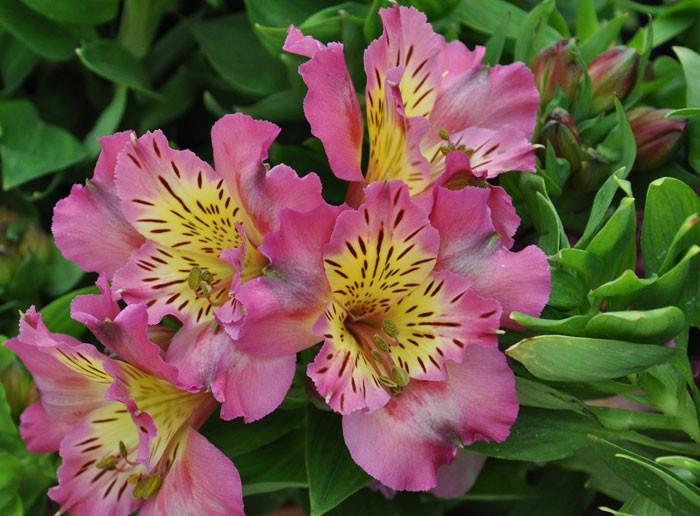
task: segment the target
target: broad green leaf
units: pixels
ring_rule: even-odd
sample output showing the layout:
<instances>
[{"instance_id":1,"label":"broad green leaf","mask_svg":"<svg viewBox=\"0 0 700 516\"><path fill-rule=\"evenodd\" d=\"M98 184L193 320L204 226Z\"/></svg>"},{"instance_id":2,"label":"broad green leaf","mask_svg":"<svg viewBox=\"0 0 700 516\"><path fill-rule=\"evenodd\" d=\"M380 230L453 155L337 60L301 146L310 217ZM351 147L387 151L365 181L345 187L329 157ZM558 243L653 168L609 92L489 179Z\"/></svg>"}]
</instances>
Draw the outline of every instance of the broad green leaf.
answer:
<instances>
[{"instance_id":1,"label":"broad green leaf","mask_svg":"<svg viewBox=\"0 0 700 516\"><path fill-rule=\"evenodd\" d=\"M585 248L598 230L602 225L607 215L611 204L622 182L629 183L621 178L625 171L624 169L620 168L613 173L598 190L594 199L590 215L583 234L575 246L578 249Z\"/></svg>"},{"instance_id":2,"label":"broad green leaf","mask_svg":"<svg viewBox=\"0 0 700 516\"><path fill-rule=\"evenodd\" d=\"M613 471L638 491L653 502L675 514L696 514L700 509L700 489L675 475L670 469L660 465L649 459L604 440L594 436L590 436L591 445Z\"/></svg>"},{"instance_id":3,"label":"broad green leaf","mask_svg":"<svg viewBox=\"0 0 700 516\"><path fill-rule=\"evenodd\" d=\"M678 56L682 66L686 81L686 107L691 108L700 108L700 54L686 48L680 47L674 47L674 51ZM688 137L688 161L695 172L700 174L700 117L694 117L689 120L686 130Z\"/></svg>"},{"instance_id":4,"label":"broad green leaf","mask_svg":"<svg viewBox=\"0 0 700 516\"><path fill-rule=\"evenodd\" d=\"M640 371L671 356L675 351L666 347L632 343L614 340L573 337L557 335L544 335L523 340L507 349L507 355L523 364L533 375L544 380L555 381L598 381L616 378Z\"/></svg>"},{"instance_id":5,"label":"broad green leaf","mask_svg":"<svg viewBox=\"0 0 700 516\"><path fill-rule=\"evenodd\" d=\"M78 24L97 24L109 21L116 17L120 1L118 0L90 0L89 6L86 6L84 0L22 0L22 2L41 15L59 22L64 22Z\"/></svg>"},{"instance_id":6,"label":"broad green leaf","mask_svg":"<svg viewBox=\"0 0 700 516\"><path fill-rule=\"evenodd\" d=\"M209 21L189 22L189 27L205 55L214 68L229 85L239 92L259 98L287 88L285 67L259 43L252 30L244 13L239 13L230 16L222 17Z\"/></svg>"},{"instance_id":7,"label":"broad green leaf","mask_svg":"<svg viewBox=\"0 0 700 516\"><path fill-rule=\"evenodd\" d=\"M263 119L278 123L283 123L304 120L304 115L302 107L303 98L295 92L291 90L284 90L272 94L254 104L246 106L236 106L236 110L244 113L256 118Z\"/></svg>"},{"instance_id":8,"label":"broad green leaf","mask_svg":"<svg viewBox=\"0 0 700 516\"><path fill-rule=\"evenodd\" d=\"M636 156L637 149L635 139L624 109L618 98L614 98L616 112L615 121L615 126L602 143L597 148L600 154L609 161L616 170L624 167L624 171L620 177L620 180L626 178L632 169Z\"/></svg>"},{"instance_id":9,"label":"broad green leaf","mask_svg":"<svg viewBox=\"0 0 700 516\"><path fill-rule=\"evenodd\" d=\"M568 271L559 267L555 267L550 270L552 288L548 304L549 306L563 308L572 308L579 307L585 303L588 290L581 281Z\"/></svg>"},{"instance_id":10,"label":"broad green leaf","mask_svg":"<svg viewBox=\"0 0 700 516\"><path fill-rule=\"evenodd\" d=\"M335 507L348 497L369 483L371 479L367 474L354 463L343 441L341 423L341 417L336 414L318 410L309 406L306 451L306 460L309 484L309 495L312 515L322 515Z\"/></svg>"},{"instance_id":11,"label":"broad green leaf","mask_svg":"<svg viewBox=\"0 0 700 516\"><path fill-rule=\"evenodd\" d=\"M112 40L102 39L83 44L76 52L82 63L90 70L102 77L118 85L123 85L144 93L154 94L150 88L150 79L143 64L126 49L119 44Z\"/></svg>"},{"instance_id":12,"label":"broad green leaf","mask_svg":"<svg viewBox=\"0 0 700 516\"><path fill-rule=\"evenodd\" d=\"M510 14L511 22L508 27L507 38L516 38L528 13L517 6L503 0L491 0L487 3L480 0L463 0L453 12L452 17L469 28L481 33L494 34L502 27L503 19ZM542 30L544 40L550 42L556 41L562 37L555 29L545 24Z\"/></svg>"},{"instance_id":13,"label":"broad green leaf","mask_svg":"<svg viewBox=\"0 0 700 516\"><path fill-rule=\"evenodd\" d=\"M587 285L592 285L596 283L603 272L603 263L601 259L592 253L578 249L567 248L562 250L553 258L556 262L569 268L579 274L583 282Z\"/></svg>"},{"instance_id":14,"label":"broad green leaf","mask_svg":"<svg viewBox=\"0 0 700 516\"><path fill-rule=\"evenodd\" d=\"M30 49L43 57L53 61L70 60L74 54L74 50L78 45L79 38L56 23L38 14L26 6L19 0L1 0L0 5L0 25Z\"/></svg>"},{"instance_id":15,"label":"broad green leaf","mask_svg":"<svg viewBox=\"0 0 700 516\"><path fill-rule=\"evenodd\" d=\"M605 297L628 296L635 294L645 289L656 281L656 277L648 278L638 278L632 270L626 270L617 278L600 286L590 292L590 295L597 297Z\"/></svg>"},{"instance_id":16,"label":"broad green leaf","mask_svg":"<svg viewBox=\"0 0 700 516\"><path fill-rule=\"evenodd\" d=\"M0 76L2 77L3 87L0 94L8 94L14 92L24 81L32 71L39 60L39 56L18 40L7 33L0 35Z\"/></svg>"},{"instance_id":17,"label":"broad green leaf","mask_svg":"<svg viewBox=\"0 0 700 516\"><path fill-rule=\"evenodd\" d=\"M480 472L475 484L459 499L473 501L489 501L500 502L508 500L517 500L529 498L535 496L536 490L528 484L523 473L523 468L518 468L513 462L497 460L488 460ZM424 512L418 514L428 514Z\"/></svg>"},{"instance_id":18,"label":"broad green leaf","mask_svg":"<svg viewBox=\"0 0 700 516\"><path fill-rule=\"evenodd\" d=\"M257 421L245 424L241 418L231 421L224 421L217 418L211 418L200 430L203 435L223 453L228 457L235 459L237 456L252 452L281 438L285 435L304 426L305 409L284 411L280 409Z\"/></svg>"},{"instance_id":19,"label":"broad green leaf","mask_svg":"<svg viewBox=\"0 0 700 516\"><path fill-rule=\"evenodd\" d=\"M8 190L55 171L63 169L84 159L86 155L84 148L71 134L64 130L41 121L33 105L23 99L13 101L0 101L0 126L2 130L0 137L0 154L2 161L3 189Z\"/></svg>"},{"instance_id":20,"label":"broad green leaf","mask_svg":"<svg viewBox=\"0 0 700 516\"><path fill-rule=\"evenodd\" d=\"M492 65L497 65L500 61L505 43L506 36L511 20L510 10L503 19L499 28L489 38L485 44L485 52L483 62Z\"/></svg>"},{"instance_id":21,"label":"broad green leaf","mask_svg":"<svg viewBox=\"0 0 700 516\"><path fill-rule=\"evenodd\" d=\"M576 398L570 395L543 384L516 376L516 390L519 402L521 406L526 406L554 410L567 410L579 413L584 413L583 404Z\"/></svg>"},{"instance_id":22,"label":"broad green leaf","mask_svg":"<svg viewBox=\"0 0 700 516\"><path fill-rule=\"evenodd\" d=\"M624 503L624 504L618 511L605 507L600 507L599 510L618 516L634 516L638 515L651 516L674 516L671 512L656 504L644 496L636 494Z\"/></svg>"},{"instance_id":23,"label":"broad green leaf","mask_svg":"<svg viewBox=\"0 0 700 516\"><path fill-rule=\"evenodd\" d=\"M620 206L598 233L594 236L586 247L586 251L600 258L603 264L604 272L601 278L606 281L616 278L626 270L635 268L637 255L636 250L636 214L634 206L634 199L625 196L620 202Z\"/></svg>"},{"instance_id":24,"label":"broad green leaf","mask_svg":"<svg viewBox=\"0 0 700 516\"><path fill-rule=\"evenodd\" d=\"M291 488L306 488L308 484L304 459L304 431L296 430L285 435L276 441L254 451L237 456L234 463L240 474L243 486L243 495L245 496L276 491Z\"/></svg>"},{"instance_id":25,"label":"broad green leaf","mask_svg":"<svg viewBox=\"0 0 700 516\"><path fill-rule=\"evenodd\" d=\"M592 337L616 339L634 342L657 344L663 344L671 340L685 327L686 321L683 312L676 307L665 307L653 310L641 311L632 310L619 312L606 312L595 315L586 325L585 331L587 335Z\"/></svg>"},{"instance_id":26,"label":"broad green leaf","mask_svg":"<svg viewBox=\"0 0 700 516\"><path fill-rule=\"evenodd\" d=\"M667 260L667 254L679 230L688 218L700 212L700 200L695 192L683 182L670 178L662 178L651 183L648 188L641 237L641 248L645 271L647 275L661 271L661 267ZM695 223L695 227L683 240L689 245L700 242L700 228ZM675 259L674 255L671 260Z\"/></svg>"},{"instance_id":27,"label":"broad green leaf","mask_svg":"<svg viewBox=\"0 0 700 516\"><path fill-rule=\"evenodd\" d=\"M89 286L71 292L60 297L49 304L40 311L43 320L49 330L56 333L61 333L71 335L77 338L87 329L82 325L70 318L70 305L73 299L78 295L93 294L98 294L99 290L94 286Z\"/></svg>"},{"instance_id":28,"label":"broad green leaf","mask_svg":"<svg viewBox=\"0 0 700 516\"><path fill-rule=\"evenodd\" d=\"M515 43L514 58L517 61L529 62L534 53L544 46L561 38L560 34L556 39L547 39L547 34L544 28L548 26L549 18L555 6L554 0L544 0L527 14L520 25Z\"/></svg>"},{"instance_id":29,"label":"broad green leaf","mask_svg":"<svg viewBox=\"0 0 700 516\"><path fill-rule=\"evenodd\" d=\"M587 434L599 434L607 432L596 422L591 418L579 415L569 411L550 410L528 407L521 407L518 418L512 428L509 436L503 443L488 443L478 442L467 447L467 449L483 453L489 456L512 460L545 462L562 459L588 445Z\"/></svg>"},{"instance_id":30,"label":"broad green leaf","mask_svg":"<svg viewBox=\"0 0 700 516\"><path fill-rule=\"evenodd\" d=\"M52 243L49 261L46 265L48 274L47 279L43 286L43 291L52 298L62 295L75 286L78 282L83 277L84 273L75 263L64 258L60 251Z\"/></svg>"},{"instance_id":31,"label":"broad green leaf","mask_svg":"<svg viewBox=\"0 0 700 516\"><path fill-rule=\"evenodd\" d=\"M271 27L281 27L285 28L292 24L298 26L311 15L323 9L328 7L329 2L326 0L298 0L291 2L287 0L245 0L246 11L251 25L256 24ZM342 5L337 5L336 9L342 9Z\"/></svg>"}]
</instances>

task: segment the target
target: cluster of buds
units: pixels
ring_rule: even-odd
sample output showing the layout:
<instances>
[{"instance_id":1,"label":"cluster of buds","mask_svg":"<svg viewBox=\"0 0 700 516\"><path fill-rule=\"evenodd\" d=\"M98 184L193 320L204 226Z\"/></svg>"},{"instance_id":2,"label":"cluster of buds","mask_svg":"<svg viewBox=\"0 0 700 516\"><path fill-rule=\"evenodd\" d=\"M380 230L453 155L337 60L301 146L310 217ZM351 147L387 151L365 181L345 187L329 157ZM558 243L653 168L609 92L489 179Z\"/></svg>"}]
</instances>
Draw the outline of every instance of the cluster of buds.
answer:
<instances>
[{"instance_id":1,"label":"cluster of buds","mask_svg":"<svg viewBox=\"0 0 700 516\"><path fill-rule=\"evenodd\" d=\"M534 74L536 86L540 94L542 106L546 106L554 99L557 88L561 89L569 104L573 103L577 95L583 72L582 71L581 59L573 40L563 39L537 53L529 64Z\"/></svg>"},{"instance_id":2,"label":"cluster of buds","mask_svg":"<svg viewBox=\"0 0 700 516\"><path fill-rule=\"evenodd\" d=\"M51 246L49 238L37 225L13 211L0 206L0 288L8 287L11 283L17 270L26 258L32 255L45 264L49 259Z\"/></svg>"}]
</instances>

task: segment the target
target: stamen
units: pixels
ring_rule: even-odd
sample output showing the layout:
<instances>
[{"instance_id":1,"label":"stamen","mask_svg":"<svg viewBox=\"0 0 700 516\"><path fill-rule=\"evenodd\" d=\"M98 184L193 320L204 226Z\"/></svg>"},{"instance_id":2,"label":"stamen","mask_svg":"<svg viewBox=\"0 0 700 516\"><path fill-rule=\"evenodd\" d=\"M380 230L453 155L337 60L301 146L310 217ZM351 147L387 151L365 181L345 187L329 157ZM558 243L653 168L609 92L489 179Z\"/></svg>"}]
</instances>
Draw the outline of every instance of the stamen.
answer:
<instances>
[{"instance_id":1,"label":"stamen","mask_svg":"<svg viewBox=\"0 0 700 516\"><path fill-rule=\"evenodd\" d=\"M109 470L114 470L116 469L119 458L114 456L108 456L96 463L96 468L100 469Z\"/></svg>"},{"instance_id":2,"label":"stamen","mask_svg":"<svg viewBox=\"0 0 700 516\"><path fill-rule=\"evenodd\" d=\"M382 351L386 352L389 350L389 346L379 334L375 334L372 336L373 340Z\"/></svg>"},{"instance_id":3,"label":"stamen","mask_svg":"<svg viewBox=\"0 0 700 516\"><path fill-rule=\"evenodd\" d=\"M146 500L152 496L160 487L162 483L162 480L160 476L156 474L140 479L137 483L132 494L134 499L142 499Z\"/></svg>"},{"instance_id":4,"label":"stamen","mask_svg":"<svg viewBox=\"0 0 700 516\"><path fill-rule=\"evenodd\" d=\"M399 368L394 365L391 370L393 380L395 381L398 386L405 387L409 382L410 378L407 372L403 368Z\"/></svg>"},{"instance_id":5,"label":"stamen","mask_svg":"<svg viewBox=\"0 0 700 516\"><path fill-rule=\"evenodd\" d=\"M119 441L119 452L121 456L122 457L126 459L128 454L128 451L126 446L124 442L123 441Z\"/></svg>"},{"instance_id":6,"label":"stamen","mask_svg":"<svg viewBox=\"0 0 700 516\"><path fill-rule=\"evenodd\" d=\"M440 129L438 133L440 138L443 140L448 141L450 139L448 131L444 129Z\"/></svg>"},{"instance_id":7,"label":"stamen","mask_svg":"<svg viewBox=\"0 0 700 516\"><path fill-rule=\"evenodd\" d=\"M132 145L134 148L138 148L138 143L136 135L134 132L131 132L129 136L130 136L130 140Z\"/></svg>"},{"instance_id":8,"label":"stamen","mask_svg":"<svg viewBox=\"0 0 700 516\"><path fill-rule=\"evenodd\" d=\"M399 329L397 325L392 320L388 319L384 319L382 322L382 329L385 334L391 338L396 338L399 333Z\"/></svg>"}]
</instances>

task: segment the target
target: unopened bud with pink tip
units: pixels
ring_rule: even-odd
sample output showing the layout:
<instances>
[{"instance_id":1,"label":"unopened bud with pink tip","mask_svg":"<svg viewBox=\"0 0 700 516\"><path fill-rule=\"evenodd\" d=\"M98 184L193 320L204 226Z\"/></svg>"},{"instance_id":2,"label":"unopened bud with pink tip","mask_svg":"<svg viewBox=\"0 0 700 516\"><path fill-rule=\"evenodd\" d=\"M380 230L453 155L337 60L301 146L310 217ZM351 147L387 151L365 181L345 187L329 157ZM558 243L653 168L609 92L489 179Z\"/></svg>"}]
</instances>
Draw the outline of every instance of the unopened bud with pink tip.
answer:
<instances>
[{"instance_id":1,"label":"unopened bud with pink tip","mask_svg":"<svg viewBox=\"0 0 700 516\"><path fill-rule=\"evenodd\" d=\"M585 158L584 153L581 146L581 142L575 122L569 113L560 108L555 108L548 117L540 133L540 139L541 143L550 145L557 157L566 159L569 163L571 172L575 173L580 170L582 162Z\"/></svg>"},{"instance_id":2,"label":"unopened bud with pink tip","mask_svg":"<svg viewBox=\"0 0 700 516\"><path fill-rule=\"evenodd\" d=\"M665 118L671 110L667 109L657 109L649 107L641 107L634 109L627 113L628 119L635 138L637 149L637 155L634 165L635 170L646 171L662 166L672 160L681 143L687 120L682 117Z\"/></svg>"},{"instance_id":3,"label":"unopened bud with pink tip","mask_svg":"<svg viewBox=\"0 0 700 516\"><path fill-rule=\"evenodd\" d=\"M543 49L535 55L530 63L530 67L534 73L536 86L541 96L541 105L546 106L554 97L557 86L561 89L570 104L574 102L582 76L581 60L573 40L563 39L558 42Z\"/></svg>"},{"instance_id":4,"label":"unopened bud with pink tip","mask_svg":"<svg viewBox=\"0 0 700 516\"><path fill-rule=\"evenodd\" d=\"M618 46L604 52L591 61L587 68L591 80L592 98L588 114L593 115L612 109L615 97L624 100L632 90L636 82L640 56L635 49L622 46Z\"/></svg>"}]
</instances>

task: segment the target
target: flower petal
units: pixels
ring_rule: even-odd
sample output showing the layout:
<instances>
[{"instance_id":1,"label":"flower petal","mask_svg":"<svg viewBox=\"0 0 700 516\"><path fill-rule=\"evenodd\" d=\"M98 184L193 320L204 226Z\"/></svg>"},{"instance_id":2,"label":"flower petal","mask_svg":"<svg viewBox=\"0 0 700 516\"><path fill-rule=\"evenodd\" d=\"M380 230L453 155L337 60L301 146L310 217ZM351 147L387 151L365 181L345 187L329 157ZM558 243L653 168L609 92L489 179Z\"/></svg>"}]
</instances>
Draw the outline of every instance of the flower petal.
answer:
<instances>
[{"instance_id":1,"label":"flower petal","mask_svg":"<svg viewBox=\"0 0 700 516\"><path fill-rule=\"evenodd\" d=\"M490 214L487 204L490 194L488 189L469 187L456 191L440 188L437 191L430 222L439 230L442 243L436 268L446 269L463 276L472 281L474 290L483 297L495 299L500 303L503 309L501 324L507 327L518 328L509 317L511 312L515 310L534 316L538 316L548 299L550 290L550 277L547 259L543 252L535 246L530 246L516 253L508 250L503 244L491 221Z\"/></svg>"},{"instance_id":2,"label":"flower petal","mask_svg":"<svg viewBox=\"0 0 700 516\"><path fill-rule=\"evenodd\" d=\"M452 498L463 496L475 483L487 458L485 455L465 449L458 449L453 463L440 466L437 471L437 486L429 491L434 495L440 498Z\"/></svg>"},{"instance_id":3,"label":"flower petal","mask_svg":"<svg viewBox=\"0 0 700 516\"><path fill-rule=\"evenodd\" d=\"M376 479L392 489L416 491L434 488L438 482L436 471L440 466L453 462L458 444L469 444L477 440L494 440L500 442L506 438L517 415L518 407L513 372L508 368L504 354L496 348L469 346L461 364L448 363L448 380L444 382L411 382L401 394L384 407L369 413L359 411L343 417L343 430L346 443L355 462Z\"/></svg>"},{"instance_id":4,"label":"flower petal","mask_svg":"<svg viewBox=\"0 0 700 516\"><path fill-rule=\"evenodd\" d=\"M239 474L232 462L220 451L197 432L191 429L183 435L179 451L156 496L146 501L139 514L143 516L154 516L165 515L182 516L198 514L210 516L240 516L244 515L241 483Z\"/></svg>"}]
</instances>

